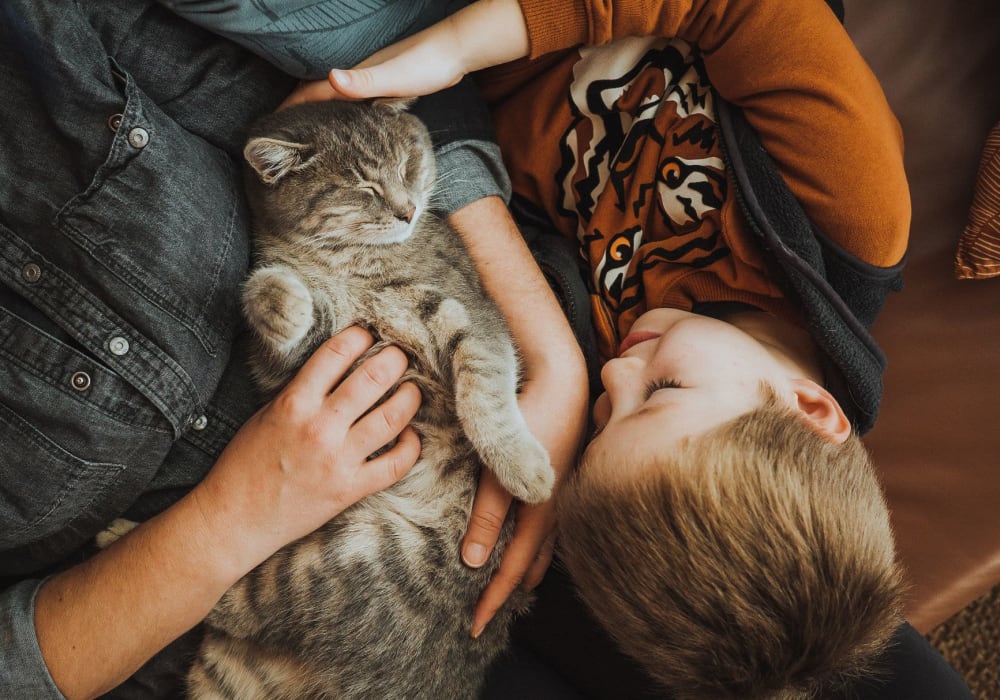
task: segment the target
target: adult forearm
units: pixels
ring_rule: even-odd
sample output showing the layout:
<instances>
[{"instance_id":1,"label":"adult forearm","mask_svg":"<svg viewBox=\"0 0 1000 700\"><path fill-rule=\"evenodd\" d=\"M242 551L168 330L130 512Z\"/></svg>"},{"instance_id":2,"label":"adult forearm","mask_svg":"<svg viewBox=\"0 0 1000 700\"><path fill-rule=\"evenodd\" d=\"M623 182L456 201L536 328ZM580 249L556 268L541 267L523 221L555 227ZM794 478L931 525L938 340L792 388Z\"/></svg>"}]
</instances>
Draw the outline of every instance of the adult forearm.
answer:
<instances>
[{"instance_id":1,"label":"adult forearm","mask_svg":"<svg viewBox=\"0 0 1000 700\"><path fill-rule=\"evenodd\" d=\"M35 612L35 626L42 655L55 683L67 698L93 697L107 691L124 681L155 653L203 619L224 592L252 565L239 559L212 536L195 497L191 495L91 559L48 580L37 593Z\"/></svg>"},{"instance_id":2,"label":"adult forearm","mask_svg":"<svg viewBox=\"0 0 1000 700\"><path fill-rule=\"evenodd\" d=\"M186 497L87 562L50 579L38 592L35 607L35 628L41 653L58 688L69 697L90 697L117 685L160 649L201 620L233 583L279 548L311 532L359 500L398 481L414 464L420 452L419 438L408 426L420 404L419 390L408 381L373 409L407 369L407 357L396 347L385 348L344 376L374 341L369 333L355 326L335 335L314 352L285 389L251 418L232 439L207 476ZM395 444L372 459L368 457L394 439Z\"/></svg>"}]
</instances>

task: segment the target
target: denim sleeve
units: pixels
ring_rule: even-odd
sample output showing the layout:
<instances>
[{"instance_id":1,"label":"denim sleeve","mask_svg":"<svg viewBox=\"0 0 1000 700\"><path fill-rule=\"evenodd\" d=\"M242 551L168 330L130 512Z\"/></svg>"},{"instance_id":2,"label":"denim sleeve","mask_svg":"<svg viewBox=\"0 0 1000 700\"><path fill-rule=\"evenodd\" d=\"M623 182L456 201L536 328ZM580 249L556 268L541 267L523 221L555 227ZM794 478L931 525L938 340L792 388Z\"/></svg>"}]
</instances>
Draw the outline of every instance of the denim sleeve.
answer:
<instances>
[{"instance_id":1,"label":"denim sleeve","mask_svg":"<svg viewBox=\"0 0 1000 700\"><path fill-rule=\"evenodd\" d=\"M426 124L434 144L438 172L437 185L433 199L435 207L444 216L450 215L467 204L486 196L498 195L507 203L511 194L511 184L498 147L495 142L491 119L486 106L472 80L466 77L458 84L443 91L420 98L410 110Z\"/></svg>"},{"instance_id":2,"label":"denim sleeve","mask_svg":"<svg viewBox=\"0 0 1000 700\"><path fill-rule=\"evenodd\" d=\"M0 667L0 698L31 698L35 700L65 700L63 696L54 683L42 657L35 633L34 618L34 601L43 580L23 580L0 592L0 647L3 657Z\"/></svg>"},{"instance_id":3,"label":"denim sleeve","mask_svg":"<svg viewBox=\"0 0 1000 700\"><path fill-rule=\"evenodd\" d=\"M430 25L468 4L468 0L374 0L366 4L341 0L263 0L235 3L224 0L157 0L189 21L236 41L289 74L302 79L322 79L332 67L351 67L372 53ZM438 168L438 185L434 197L435 209L447 216L475 200L495 194L509 201L510 183L498 149L494 142L488 112L470 78L452 88L420 99L412 110L426 123L434 139Z\"/></svg>"},{"instance_id":4,"label":"denim sleeve","mask_svg":"<svg viewBox=\"0 0 1000 700\"><path fill-rule=\"evenodd\" d=\"M437 157L438 180L433 197L433 206L440 215L447 217L468 204L488 196L498 196L509 203L511 191L510 181L502 162L499 149L495 143L479 140L458 140L439 148L436 153Z\"/></svg>"}]
</instances>

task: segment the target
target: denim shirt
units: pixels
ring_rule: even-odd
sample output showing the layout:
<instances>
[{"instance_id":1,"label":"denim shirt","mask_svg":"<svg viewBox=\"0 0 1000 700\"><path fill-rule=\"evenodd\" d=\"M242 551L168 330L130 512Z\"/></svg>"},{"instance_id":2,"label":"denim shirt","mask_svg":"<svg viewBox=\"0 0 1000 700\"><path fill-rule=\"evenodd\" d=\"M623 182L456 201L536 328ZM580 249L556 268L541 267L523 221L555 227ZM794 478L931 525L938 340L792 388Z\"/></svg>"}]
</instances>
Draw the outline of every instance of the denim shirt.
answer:
<instances>
[{"instance_id":1,"label":"denim shirt","mask_svg":"<svg viewBox=\"0 0 1000 700\"><path fill-rule=\"evenodd\" d=\"M57 3L40 0L5 0L0 6L0 80L5 92L0 109L0 419L0 697L61 697L45 668L34 633L33 600L43 578L88 556L93 536L117 516L143 520L173 503L203 477L233 434L257 404L241 354L238 295L250 258L240 160L246 124L273 108L294 88L294 80L239 46L186 22L150 0L93 0ZM117 693L133 697L170 696L178 688L142 680L140 674ZM175 662L153 660L144 671L152 679ZM462 119L455 119L453 140L465 138Z\"/></svg>"},{"instance_id":2,"label":"denim shirt","mask_svg":"<svg viewBox=\"0 0 1000 700\"><path fill-rule=\"evenodd\" d=\"M306 80L324 79L331 68L351 68L377 50L428 27L465 6L472 0L266 0L235 2L228 0L158 0L164 5L192 22L234 40L295 77ZM411 110L428 124L434 141L439 181L447 184L435 191L434 207L447 216L473 201L493 195L509 200L512 187L490 127L486 108L470 78L464 78L455 88L421 98Z\"/></svg>"}]
</instances>

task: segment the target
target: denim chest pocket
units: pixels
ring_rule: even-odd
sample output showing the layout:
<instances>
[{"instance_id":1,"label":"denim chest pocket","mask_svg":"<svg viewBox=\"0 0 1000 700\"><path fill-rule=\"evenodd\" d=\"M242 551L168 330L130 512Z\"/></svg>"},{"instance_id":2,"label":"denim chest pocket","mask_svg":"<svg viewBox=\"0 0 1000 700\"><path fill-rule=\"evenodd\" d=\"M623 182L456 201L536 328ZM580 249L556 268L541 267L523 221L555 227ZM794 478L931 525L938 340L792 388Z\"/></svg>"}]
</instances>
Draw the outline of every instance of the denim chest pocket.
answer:
<instances>
[{"instance_id":1,"label":"denim chest pocket","mask_svg":"<svg viewBox=\"0 0 1000 700\"><path fill-rule=\"evenodd\" d=\"M0 575L24 574L58 560L90 539L92 535L131 504L154 474L172 442L172 433L165 419L127 382L83 352L42 331L0 306Z\"/></svg>"},{"instance_id":2,"label":"denim chest pocket","mask_svg":"<svg viewBox=\"0 0 1000 700\"><path fill-rule=\"evenodd\" d=\"M36 541L52 535L78 513L90 506L100 493L113 488L125 467L121 464L86 461L66 451L4 405L0 406L0 488L4 493L0 501L0 549L14 548L27 540Z\"/></svg>"},{"instance_id":3,"label":"denim chest pocket","mask_svg":"<svg viewBox=\"0 0 1000 700\"><path fill-rule=\"evenodd\" d=\"M124 84L122 113L109 116L108 125L115 133L105 162L99 167L88 187L64 205L57 216L56 224L63 234L88 253L90 263L110 272L162 312L180 323L195 335L212 356L232 333L239 286L245 276L249 259L245 208L242 203L240 170L225 152L181 127L142 92L128 73L118 74Z\"/></svg>"}]
</instances>

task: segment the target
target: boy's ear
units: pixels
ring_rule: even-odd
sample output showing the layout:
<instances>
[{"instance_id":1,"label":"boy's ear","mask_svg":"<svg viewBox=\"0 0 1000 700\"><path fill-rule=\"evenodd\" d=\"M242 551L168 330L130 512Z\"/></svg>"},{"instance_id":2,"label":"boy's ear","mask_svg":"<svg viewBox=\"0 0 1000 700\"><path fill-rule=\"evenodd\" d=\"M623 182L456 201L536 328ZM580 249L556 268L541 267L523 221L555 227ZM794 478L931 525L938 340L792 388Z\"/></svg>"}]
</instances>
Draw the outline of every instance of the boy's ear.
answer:
<instances>
[{"instance_id":1,"label":"boy's ear","mask_svg":"<svg viewBox=\"0 0 1000 700\"><path fill-rule=\"evenodd\" d=\"M796 407L806 419L821 435L837 444L841 444L850 436L852 429L850 422L839 403L828 390L811 380L802 378L792 380L791 385L795 400Z\"/></svg>"},{"instance_id":2,"label":"boy's ear","mask_svg":"<svg viewBox=\"0 0 1000 700\"><path fill-rule=\"evenodd\" d=\"M263 137L258 137L250 140L244 150L244 157L265 184L274 184L291 171L306 164L312 154L311 148L304 144Z\"/></svg>"}]
</instances>

